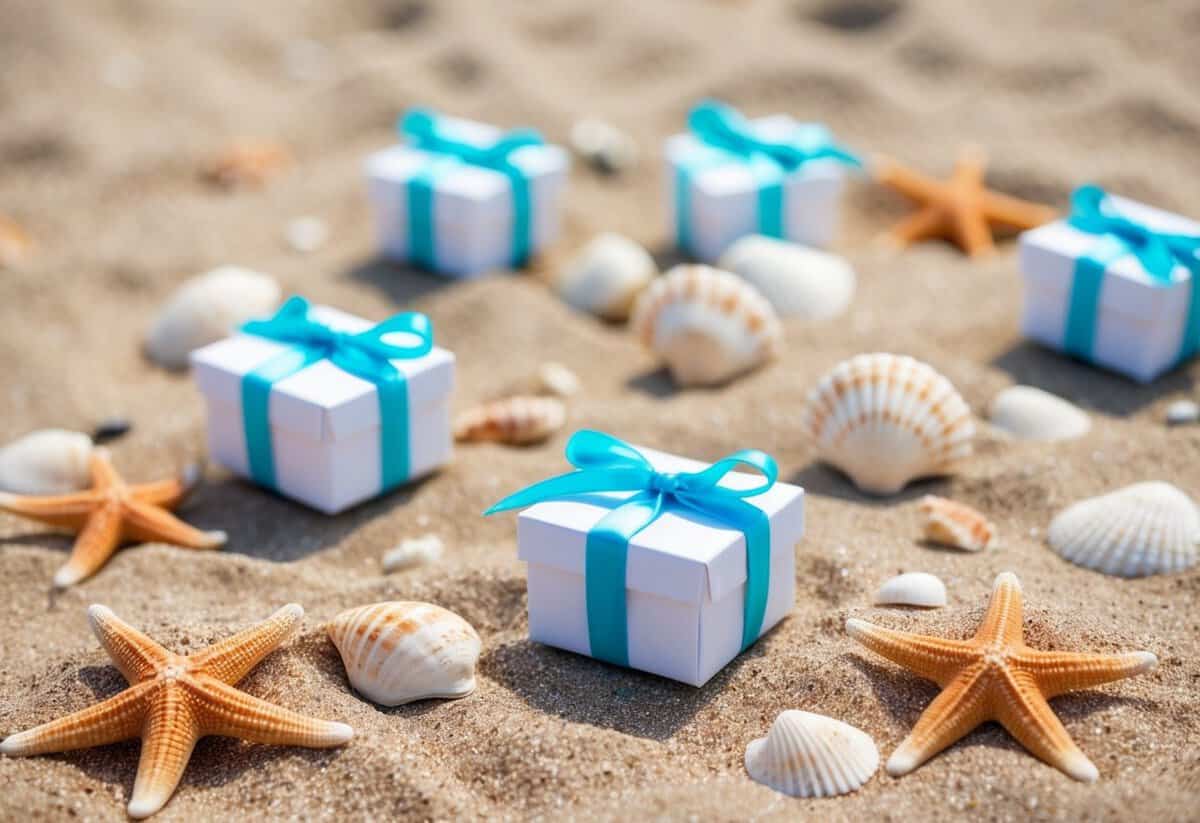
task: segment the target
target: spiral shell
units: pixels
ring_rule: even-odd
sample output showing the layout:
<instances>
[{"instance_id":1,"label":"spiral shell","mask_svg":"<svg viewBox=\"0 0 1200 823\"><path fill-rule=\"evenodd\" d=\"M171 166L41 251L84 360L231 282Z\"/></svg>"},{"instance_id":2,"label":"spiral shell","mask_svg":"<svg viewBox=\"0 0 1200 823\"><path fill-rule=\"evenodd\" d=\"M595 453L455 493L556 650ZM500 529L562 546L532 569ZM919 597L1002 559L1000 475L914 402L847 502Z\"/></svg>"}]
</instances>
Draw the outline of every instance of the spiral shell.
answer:
<instances>
[{"instance_id":1,"label":"spiral shell","mask_svg":"<svg viewBox=\"0 0 1200 823\"><path fill-rule=\"evenodd\" d=\"M995 539L996 533L995 527L978 511L962 503L932 495L926 495L918 505L924 517L924 535L927 540L940 545L972 552L982 551L990 547Z\"/></svg>"},{"instance_id":2,"label":"spiral shell","mask_svg":"<svg viewBox=\"0 0 1200 823\"><path fill-rule=\"evenodd\" d=\"M870 736L855 727L826 716L797 710L786 710L777 717L766 737L753 740L745 751L745 768L752 779L784 794L801 797L828 797L853 792L866 783L879 768L879 751Z\"/></svg>"},{"instance_id":3,"label":"spiral shell","mask_svg":"<svg viewBox=\"0 0 1200 823\"><path fill-rule=\"evenodd\" d=\"M527 445L545 440L564 425L566 418L566 407L559 398L543 396L515 396L493 401L468 409L456 418L454 426L454 438L460 442L496 442L514 445Z\"/></svg>"}]
</instances>

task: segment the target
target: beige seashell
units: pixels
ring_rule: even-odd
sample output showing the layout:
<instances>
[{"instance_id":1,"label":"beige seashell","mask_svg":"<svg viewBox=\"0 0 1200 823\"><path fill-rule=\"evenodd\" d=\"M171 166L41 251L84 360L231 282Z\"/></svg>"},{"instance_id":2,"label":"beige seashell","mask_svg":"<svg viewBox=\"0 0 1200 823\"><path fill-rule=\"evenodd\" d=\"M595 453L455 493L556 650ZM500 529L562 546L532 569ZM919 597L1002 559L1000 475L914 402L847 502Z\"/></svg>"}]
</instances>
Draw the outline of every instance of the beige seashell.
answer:
<instances>
[{"instance_id":1,"label":"beige seashell","mask_svg":"<svg viewBox=\"0 0 1200 823\"><path fill-rule=\"evenodd\" d=\"M881 496L897 493L912 479L949 473L959 461L972 454L971 440L975 431L969 408L948 380L927 365L909 357L878 353L859 355L836 366L809 393L802 412L802 425L815 442L820 458L847 474L860 490Z\"/></svg>"},{"instance_id":2,"label":"beige seashell","mask_svg":"<svg viewBox=\"0 0 1200 823\"><path fill-rule=\"evenodd\" d=\"M396 547L385 553L382 560L384 572L398 571L435 562L442 556L444 548L443 541L435 535L430 534L422 537L405 539Z\"/></svg>"},{"instance_id":3,"label":"beige seashell","mask_svg":"<svg viewBox=\"0 0 1200 823\"><path fill-rule=\"evenodd\" d=\"M1072 563L1107 574L1125 577L1137 577L1181 571L1194 566L1200 558L1197 543L1200 539L1200 517L1192 500L1178 488L1165 482L1143 482L1075 503L1057 515L1051 523L1047 534L1048 542L1055 552Z\"/></svg>"},{"instance_id":4,"label":"beige seashell","mask_svg":"<svg viewBox=\"0 0 1200 823\"><path fill-rule=\"evenodd\" d=\"M566 418L566 408L562 401L553 397L527 396L515 396L489 402L467 410L456 418L454 426L454 438L460 442L498 442L513 445L525 445L540 442L549 437L564 425Z\"/></svg>"},{"instance_id":5,"label":"beige seashell","mask_svg":"<svg viewBox=\"0 0 1200 823\"><path fill-rule=\"evenodd\" d=\"M1077 438L1087 433L1091 427L1090 418L1085 412L1062 398L1032 386L1016 385L1001 391L993 400L989 408L989 420L996 427L1019 439L1039 441L1052 441Z\"/></svg>"},{"instance_id":6,"label":"beige seashell","mask_svg":"<svg viewBox=\"0 0 1200 823\"><path fill-rule=\"evenodd\" d=\"M16 267L24 262L32 253L35 245L31 236L18 223L0 213L0 269Z\"/></svg>"},{"instance_id":7,"label":"beige seashell","mask_svg":"<svg viewBox=\"0 0 1200 823\"><path fill-rule=\"evenodd\" d=\"M823 715L795 710L786 710L776 718L766 737L754 740L747 747L745 754L745 767L751 778L775 790L794 797L829 797L853 792L869 781L879 767L879 753L873 739L866 733L848 724Z\"/></svg>"},{"instance_id":8,"label":"beige seashell","mask_svg":"<svg viewBox=\"0 0 1200 823\"><path fill-rule=\"evenodd\" d=\"M546 362L539 367L536 377L537 390L542 393L546 393L563 398L567 398L578 394L582 387L580 379L576 374L563 364L555 362Z\"/></svg>"},{"instance_id":9,"label":"beige seashell","mask_svg":"<svg viewBox=\"0 0 1200 823\"><path fill-rule=\"evenodd\" d=\"M815 321L836 317L846 310L854 296L856 279L854 271L845 259L837 255L762 235L750 235L737 240L720 258L718 266L739 276L755 287L771 304L781 317L794 317Z\"/></svg>"},{"instance_id":10,"label":"beige seashell","mask_svg":"<svg viewBox=\"0 0 1200 823\"><path fill-rule=\"evenodd\" d=\"M270 314L279 304L281 293L278 283L269 276L235 266L223 266L187 280L173 295L160 312L147 337L146 352L155 362L169 369L185 368L188 364L188 355L194 350L222 339L247 320Z\"/></svg>"},{"instance_id":11,"label":"beige seashell","mask_svg":"<svg viewBox=\"0 0 1200 823\"><path fill-rule=\"evenodd\" d=\"M924 517L924 535L927 540L937 544L972 552L981 551L991 547L996 535L995 527L978 511L962 503L932 495L926 495L918 505Z\"/></svg>"},{"instance_id":12,"label":"beige seashell","mask_svg":"<svg viewBox=\"0 0 1200 823\"><path fill-rule=\"evenodd\" d=\"M289 150L282 144L273 141L257 139L241 139L231 144L207 161L201 169L201 177L211 184L229 189L240 187L262 187L273 177L291 165L292 159Z\"/></svg>"},{"instance_id":13,"label":"beige seashell","mask_svg":"<svg viewBox=\"0 0 1200 823\"><path fill-rule=\"evenodd\" d=\"M717 385L758 366L776 355L781 339L780 323L774 309L752 286L734 275L707 265L678 265L653 283L637 299L630 327L644 344L660 356L679 385Z\"/></svg>"},{"instance_id":14,"label":"beige seashell","mask_svg":"<svg viewBox=\"0 0 1200 823\"><path fill-rule=\"evenodd\" d=\"M899 575L884 582L876 592L874 599L875 605L903 605L935 608L945 606L947 602L947 593L944 583L937 577L931 574L920 572L912 572Z\"/></svg>"},{"instance_id":15,"label":"beige seashell","mask_svg":"<svg viewBox=\"0 0 1200 823\"><path fill-rule=\"evenodd\" d=\"M19 494L34 495L57 495L87 489L90 485L89 463L93 448L92 440L86 434L58 429L47 429L32 432L0 448L0 490Z\"/></svg>"},{"instance_id":16,"label":"beige seashell","mask_svg":"<svg viewBox=\"0 0 1200 823\"><path fill-rule=\"evenodd\" d=\"M612 233L604 233L595 237L559 274L555 287L560 296L571 306L609 320L622 320L627 318L636 296L656 277L657 267L653 259L645 249L628 238Z\"/></svg>"}]
</instances>

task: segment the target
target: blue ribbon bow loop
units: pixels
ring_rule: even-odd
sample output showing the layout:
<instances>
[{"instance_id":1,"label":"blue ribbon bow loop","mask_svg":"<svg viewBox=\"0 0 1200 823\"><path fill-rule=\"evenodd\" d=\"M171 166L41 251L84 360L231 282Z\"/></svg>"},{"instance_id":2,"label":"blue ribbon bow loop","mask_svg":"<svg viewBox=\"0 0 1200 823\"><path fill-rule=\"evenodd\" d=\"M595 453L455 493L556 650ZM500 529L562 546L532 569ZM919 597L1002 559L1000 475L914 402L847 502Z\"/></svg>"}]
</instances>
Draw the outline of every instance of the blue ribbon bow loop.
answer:
<instances>
[{"instance_id":1,"label":"blue ribbon bow loop","mask_svg":"<svg viewBox=\"0 0 1200 823\"><path fill-rule=\"evenodd\" d=\"M339 332L311 316L309 301L294 295L270 319L249 321L241 327L243 332L283 343L290 347L243 376L242 385L243 426L251 477L262 486L278 489L269 417L269 399L273 384L319 361L328 360L337 367L376 386L379 405L381 466L380 491L387 490L409 479L409 402L406 377L390 360L421 358L433 349L433 328L428 316L413 312L401 313L360 333Z\"/></svg>"},{"instance_id":2,"label":"blue ribbon bow loop","mask_svg":"<svg viewBox=\"0 0 1200 823\"><path fill-rule=\"evenodd\" d=\"M523 265L530 255L532 244L532 198L528 178L510 159L513 153L524 147L544 145L543 137L533 129L516 129L503 134L489 146L480 146L457 139L445 132L440 116L428 109L414 108L406 112L397 123L397 130L416 147L439 157L410 180L408 188L408 208L411 257L420 264L433 269L436 262L436 229L433 204L436 177L450 171L455 164L462 163L493 170L507 176L511 187L513 204L511 264L515 267Z\"/></svg>"},{"instance_id":3,"label":"blue ribbon bow loop","mask_svg":"<svg viewBox=\"0 0 1200 823\"><path fill-rule=\"evenodd\" d=\"M592 492L636 492L609 512L589 531L586 542L585 585L590 650L593 657L623 666L629 666L626 597L626 565L629 541L663 513L668 501L719 520L743 532L747 557L742 649L749 647L761 634L769 588L770 568L770 518L761 510L744 500L768 491L777 482L778 470L775 460L761 450L738 451L697 472L662 473L636 448L610 435L585 429L574 434L566 445L566 458L578 470L542 481L504 498L486 511L486 515ZM763 482L750 488L737 489L719 485L724 476L740 468L749 468L762 474Z\"/></svg>"}]
</instances>

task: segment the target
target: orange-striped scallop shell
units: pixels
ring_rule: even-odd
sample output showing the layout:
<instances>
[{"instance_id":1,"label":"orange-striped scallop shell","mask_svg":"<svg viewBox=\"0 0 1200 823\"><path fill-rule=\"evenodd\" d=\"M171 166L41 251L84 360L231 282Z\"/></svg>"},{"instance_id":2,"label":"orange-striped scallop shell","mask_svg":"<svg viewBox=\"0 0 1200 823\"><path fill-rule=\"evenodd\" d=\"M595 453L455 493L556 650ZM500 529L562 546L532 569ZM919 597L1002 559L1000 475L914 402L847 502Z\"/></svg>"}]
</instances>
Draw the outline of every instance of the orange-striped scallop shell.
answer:
<instances>
[{"instance_id":1,"label":"orange-striped scallop shell","mask_svg":"<svg viewBox=\"0 0 1200 823\"><path fill-rule=\"evenodd\" d=\"M456 418L454 426L454 438L460 442L496 442L514 445L526 445L544 441L564 425L566 418L566 407L559 398L543 396L513 396L485 403L467 410Z\"/></svg>"}]
</instances>

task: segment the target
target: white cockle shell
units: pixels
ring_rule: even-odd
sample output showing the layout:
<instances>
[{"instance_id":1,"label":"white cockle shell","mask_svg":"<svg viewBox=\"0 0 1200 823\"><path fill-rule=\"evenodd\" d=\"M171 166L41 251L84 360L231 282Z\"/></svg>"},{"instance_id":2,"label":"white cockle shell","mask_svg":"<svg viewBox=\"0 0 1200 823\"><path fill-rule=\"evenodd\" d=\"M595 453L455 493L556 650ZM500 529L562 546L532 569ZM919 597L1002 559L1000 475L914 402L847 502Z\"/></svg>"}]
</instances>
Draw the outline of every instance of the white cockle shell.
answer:
<instances>
[{"instance_id":1,"label":"white cockle shell","mask_svg":"<svg viewBox=\"0 0 1200 823\"><path fill-rule=\"evenodd\" d=\"M46 429L32 432L0 448L0 491L31 495L56 495L87 489L90 484L89 463L94 444L86 434L59 429Z\"/></svg>"},{"instance_id":2,"label":"white cockle shell","mask_svg":"<svg viewBox=\"0 0 1200 823\"><path fill-rule=\"evenodd\" d=\"M989 421L998 428L1019 439L1039 441L1053 441L1077 438L1087 433L1092 426L1088 414L1064 399L1036 387L1021 385L1014 385L1000 392L992 401L989 407Z\"/></svg>"},{"instance_id":3,"label":"white cockle shell","mask_svg":"<svg viewBox=\"0 0 1200 823\"><path fill-rule=\"evenodd\" d=\"M903 605L933 608L945 606L947 602L947 592L944 583L936 576L922 572L909 572L890 578L881 585L874 596L874 604L879 605Z\"/></svg>"},{"instance_id":4,"label":"white cockle shell","mask_svg":"<svg viewBox=\"0 0 1200 823\"><path fill-rule=\"evenodd\" d=\"M797 710L786 710L776 718L766 737L753 740L747 747L745 754L745 768L752 779L782 793L797 797L828 797L853 792L866 783L879 768L879 753L873 739L864 732L848 724L823 715Z\"/></svg>"},{"instance_id":5,"label":"white cockle shell","mask_svg":"<svg viewBox=\"0 0 1200 823\"><path fill-rule=\"evenodd\" d=\"M845 259L837 255L762 235L750 235L737 240L720 258L718 266L739 276L751 284L769 301L780 316L815 321L836 317L846 310L854 296L856 281L854 270Z\"/></svg>"},{"instance_id":6,"label":"white cockle shell","mask_svg":"<svg viewBox=\"0 0 1200 823\"><path fill-rule=\"evenodd\" d=\"M621 235L610 233L602 233L589 242L576 257L563 268L555 283L556 291L572 307L609 320L625 320L638 294L645 289L657 274L657 266L650 254L639 244Z\"/></svg>"}]
</instances>

